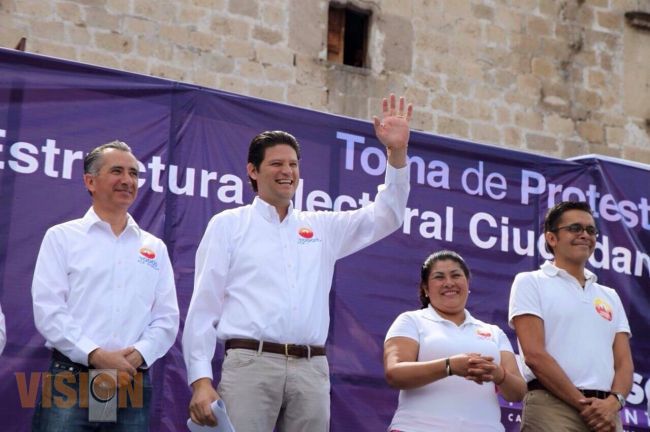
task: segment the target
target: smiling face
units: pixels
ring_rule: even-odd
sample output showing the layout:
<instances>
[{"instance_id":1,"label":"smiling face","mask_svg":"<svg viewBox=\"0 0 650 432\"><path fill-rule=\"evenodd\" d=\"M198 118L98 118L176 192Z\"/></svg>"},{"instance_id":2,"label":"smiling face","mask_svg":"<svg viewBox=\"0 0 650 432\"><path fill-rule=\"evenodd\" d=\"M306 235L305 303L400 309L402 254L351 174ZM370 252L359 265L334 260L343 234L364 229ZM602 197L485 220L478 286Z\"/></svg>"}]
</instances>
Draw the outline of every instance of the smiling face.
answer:
<instances>
[{"instance_id":1,"label":"smiling face","mask_svg":"<svg viewBox=\"0 0 650 432\"><path fill-rule=\"evenodd\" d=\"M100 166L96 173L84 173L84 182L92 197L94 206L106 212L126 212L137 196L138 172L137 161L132 153L116 149L106 149L101 154L99 162Z\"/></svg>"},{"instance_id":2,"label":"smiling face","mask_svg":"<svg viewBox=\"0 0 650 432\"><path fill-rule=\"evenodd\" d=\"M300 176L298 158L296 151L290 145L284 144L280 144L266 148L263 159L258 168L252 163L247 163L247 169L249 177L257 182L257 191L260 198L269 204L279 208L286 209L290 201L293 197L298 186Z\"/></svg>"},{"instance_id":3,"label":"smiling face","mask_svg":"<svg viewBox=\"0 0 650 432\"><path fill-rule=\"evenodd\" d=\"M575 265L584 266L594 251L596 242L596 235L589 235L584 229L579 233L573 233L566 229L558 229L545 233L547 243L553 248L556 265L562 267L564 263ZM567 227L573 224L581 224L583 227L595 225L594 218L588 212L574 209L566 211L562 214L556 227Z\"/></svg>"},{"instance_id":4,"label":"smiling face","mask_svg":"<svg viewBox=\"0 0 650 432\"><path fill-rule=\"evenodd\" d=\"M468 280L460 264L452 259L438 260L432 265L430 273L424 289L432 306L442 317L458 324L463 323L465 315L464 311L468 296L469 290L469 285Z\"/></svg>"}]
</instances>

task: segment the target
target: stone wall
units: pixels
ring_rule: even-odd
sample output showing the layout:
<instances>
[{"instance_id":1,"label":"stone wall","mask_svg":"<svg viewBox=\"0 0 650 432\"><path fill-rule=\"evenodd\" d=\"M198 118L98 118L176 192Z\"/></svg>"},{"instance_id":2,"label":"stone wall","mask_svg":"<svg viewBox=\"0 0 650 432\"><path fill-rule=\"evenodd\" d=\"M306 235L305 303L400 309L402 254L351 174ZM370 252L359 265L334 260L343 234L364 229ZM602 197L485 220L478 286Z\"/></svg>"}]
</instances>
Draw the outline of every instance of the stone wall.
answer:
<instances>
[{"instance_id":1,"label":"stone wall","mask_svg":"<svg viewBox=\"0 0 650 432\"><path fill-rule=\"evenodd\" d=\"M12 48L25 36L27 51L177 80L363 119L377 113L378 99L389 92L404 93L417 105L413 127L429 132L560 157L596 153L650 163L650 32L629 27L623 13L633 10L650 12L650 0L338 0L372 12L367 69L327 63L327 0L0 0L0 46Z\"/></svg>"}]
</instances>

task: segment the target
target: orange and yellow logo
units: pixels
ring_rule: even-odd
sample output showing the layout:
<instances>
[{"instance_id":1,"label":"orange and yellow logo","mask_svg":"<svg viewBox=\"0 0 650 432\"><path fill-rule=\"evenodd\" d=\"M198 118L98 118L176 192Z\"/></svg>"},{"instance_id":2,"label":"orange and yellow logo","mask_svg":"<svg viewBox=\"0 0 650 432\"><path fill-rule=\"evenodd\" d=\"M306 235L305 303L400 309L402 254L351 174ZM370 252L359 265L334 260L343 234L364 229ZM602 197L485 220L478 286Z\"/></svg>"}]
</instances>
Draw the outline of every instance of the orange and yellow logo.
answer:
<instances>
[{"instance_id":1,"label":"orange and yellow logo","mask_svg":"<svg viewBox=\"0 0 650 432\"><path fill-rule=\"evenodd\" d=\"M594 301L595 310L600 316L609 321L611 321L613 316L611 306L603 300L597 297Z\"/></svg>"}]
</instances>

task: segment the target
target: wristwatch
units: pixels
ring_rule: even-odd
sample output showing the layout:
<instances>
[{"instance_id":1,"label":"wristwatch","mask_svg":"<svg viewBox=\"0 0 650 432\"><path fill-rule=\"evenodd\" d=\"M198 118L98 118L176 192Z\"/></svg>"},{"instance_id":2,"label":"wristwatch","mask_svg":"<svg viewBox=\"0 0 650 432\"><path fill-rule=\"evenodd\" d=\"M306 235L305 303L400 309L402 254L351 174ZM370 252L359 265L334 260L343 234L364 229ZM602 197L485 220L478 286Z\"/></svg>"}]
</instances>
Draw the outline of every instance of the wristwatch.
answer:
<instances>
[{"instance_id":1,"label":"wristwatch","mask_svg":"<svg viewBox=\"0 0 650 432\"><path fill-rule=\"evenodd\" d=\"M620 406L620 408L619 410L623 409L626 404L626 398L620 393L612 392L611 394L616 397L617 400Z\"/></svg>"}]
</instances>

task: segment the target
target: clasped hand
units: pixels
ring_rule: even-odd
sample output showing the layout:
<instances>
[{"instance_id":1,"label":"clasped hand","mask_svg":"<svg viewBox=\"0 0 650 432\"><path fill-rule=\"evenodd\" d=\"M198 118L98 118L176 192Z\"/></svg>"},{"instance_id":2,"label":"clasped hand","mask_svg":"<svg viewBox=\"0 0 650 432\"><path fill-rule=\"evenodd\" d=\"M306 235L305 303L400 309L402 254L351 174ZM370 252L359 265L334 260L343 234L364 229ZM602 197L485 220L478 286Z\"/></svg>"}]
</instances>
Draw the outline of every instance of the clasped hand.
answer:
<instances>
[{"instance_id":1,"label":"clasped hand","mask_svg":"<svg viewBox=\"0 0 650 432\"><path fill-rule=\"evenodd\" d=\"M606 399L586 398L580 401L584 408L579 412L582 418L592 431L601 432L612 432L616 431L616 417L618 414L618 401L614 401L612 398Z\"/></svg>"},{"instance_id":2,"label":"clasped hand","mask_svg":"<svg viewBox=\"0 0 650 432\"><path fill-rule=\"evenodd\" d=\"M495 363L493 356L486 356L476 353L468 353L454 356L450 358L451 371L455 375L462 376L469 380L481 385L485 382L501 381L505 372L500 370L500 366Z\"/></svg>"}]
</instances>

